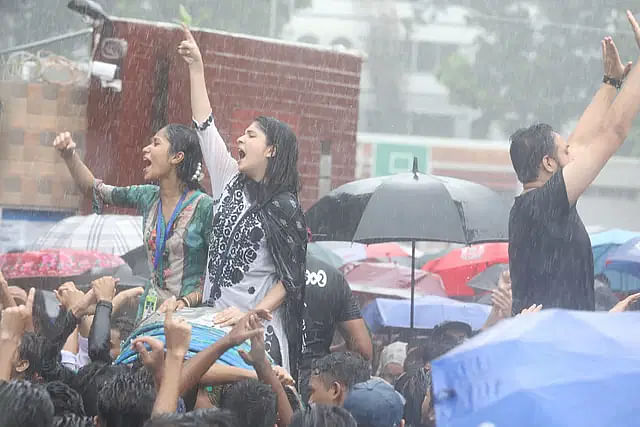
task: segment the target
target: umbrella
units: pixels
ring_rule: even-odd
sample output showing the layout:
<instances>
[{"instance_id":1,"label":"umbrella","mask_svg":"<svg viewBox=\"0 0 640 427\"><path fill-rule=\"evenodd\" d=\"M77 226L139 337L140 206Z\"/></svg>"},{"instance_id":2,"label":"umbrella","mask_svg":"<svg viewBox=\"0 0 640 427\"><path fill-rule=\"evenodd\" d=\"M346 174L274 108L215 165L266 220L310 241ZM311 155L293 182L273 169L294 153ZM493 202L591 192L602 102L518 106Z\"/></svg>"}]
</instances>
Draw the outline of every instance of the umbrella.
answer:
<instances>
[{"instance_id":1,"label":"umbrella","mask_svg":"<svg viewBox=\"0 0 640 427\"><path fill-rule=\"evenodd\" d=\"M618 271L640 277L640 238L635 238L620 246L609 255L605 263L605 269L609 269Z\"/></svg>"},{"instance_id":2,"label":"umbrella","mask_svg":"<svg viewBox=\"0 0 640 427\"><path fill-rule=\"evenodd\" d=\"M494 264L472 278L467 284L469 288L485 291L490 291L496 288L501 275L501 274L509 269L509 264Z\"/></svg>"},{"instance_id":3,"label":"umbrella","mask_svg":"<svg viewBox=\"0 0 640 427\"><path fill-rule=\"evenodd\" d=\"M427 296L415 300L416 317L414 327L421 329L431 329L446 322L462 322L470 325L473 330L480 329L484 324L492 307L474 303L464 303L448 298L436 296ZM399 328L410 328L406 314L409 310L410 301L378 298L364 308L362 314L371 331L375 333L386 327Z\"/></svg>"},{"instance_id":4,"label":"umbrella","mask_svg":"<svg viewBox=\"0 0 640 427\"><path fill-rule=\"evenodd\" d=\"M306 219L315 240L342 240L366 243L376 243L394 241L410 241L412 245L412 263L411 272L415 272L415 241L437 241L467 244L507 240L507 210L499 196L487 187L467 181L452 178L423 174L418 171L417 158L414 158L412 173L354 181L332 191L318 201L307 211ZM410 317L413 324L413 302ZM412 277L412 290L415 283Z\"/></svg>"},{"instance_id":5,"label":"umbrella","mask_svg":"<svg viewBox=\"0 0 640 427\"><path fill-rule=\"evenodd\" d=\"M99 215L93 214L86 216L72 216L57 223L46 233L37 240L33 246L33 250L65 248L84 250L90 250L117 255L122 255L143 245L142 224L142 217L125 215Z\"/></svg>"},{"instance_id":6,"label":"umbrella","mask_svg":"<svg viewBox=\"0 0 640 427\"><path fill-rule=\"evenodd\" d=\"M621 229L612 229L610 230L594 233L590 235L591 242L594 259L595 274L601 273L605 269L606 255L610 250L618 248L621 245L634 238L640 237L640 233Z\"/></svg>"},{"instance_id":7,"label":"umbrella","mask_svg":"<svg viewBox=\"0 0 640 427\"><path fill-rule=\"evenodd\" d=\"M77 276L95 269L108 268L114 268L124 264L123 260L118 256L91 251L83 251L68 249L53 249L49 250L0 254L0 269L7 279L33 278L44 277L64 277Z\"/></svg>"},{"instance_id":8,"label":"umbrella","mask_svg":"<svg viewBox=\"0 0 640 427\"><path fill-rule=\"evenodd\" d=\"M557 310L546 310L536 314L516 317L502 322L459 346L431 363L437 425L446 427L491 425L496 426L626 426L637 425L637 409L640 405L640 398L636 390L640 377L640 335L633 333L640 321L640 313L631 312L614 314Z\"/></svg>"},{"instance_id":9,"label":"umbrella","mask_svg":"<svg viewBox=\"0 0 640 427\"><path fill-rule=\"evenodd\" d=\"M357 262L345 265L341 269L351 289L355 292L410 298L410 293L412 281L412 276L410 268L391 263L369 262ZM418 270L415 273L413 289L420 295L431 295L446 296L442 280L436 275Z\"/></svg>"},{"instance_id":10,"label":"umbrella","mask_svg":"<svg viewBox=\"0 0 640 427\"><path fill-rule=\"evenodd\" d=\"M338 268L345 264L352 262L367 260L386 259L386 260L403 258L410 255L407 250L397 243L391 242L372 244L367 245L359 243L335 241L320 241L311 243L312 250L320 254L322 259L326 259L328 263Z\"/></svg>"},{"instance_id":11,"label":"umbrella","mask_svg":"<svg viewBox=\"0 0 640 427\"><path fill-rule=\"evenodd\" d=\"M427 262L421 269L432 272L442 277L448 296L474 296L474 291L466 284L470 279L483 271L488 267L495 264L508 264L508 243L504 242L492 243L481 244L455 249L444 256Z\"/></svg>"}]
</instances>

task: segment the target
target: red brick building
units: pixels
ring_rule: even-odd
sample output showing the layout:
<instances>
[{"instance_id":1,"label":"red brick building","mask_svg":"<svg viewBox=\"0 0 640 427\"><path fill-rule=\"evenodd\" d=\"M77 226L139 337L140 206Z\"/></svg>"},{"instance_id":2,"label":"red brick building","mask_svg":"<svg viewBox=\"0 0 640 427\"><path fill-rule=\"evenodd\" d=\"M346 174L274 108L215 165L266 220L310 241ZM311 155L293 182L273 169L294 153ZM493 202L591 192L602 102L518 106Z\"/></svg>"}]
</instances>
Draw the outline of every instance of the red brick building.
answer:
<instances>
[{"instance_id":1,"label":"red brick building","mask_svg":"<svg viewBox=\"0 0 640 427\"><path fill-rule=\"evenodd\" d=\"M256 115L271 115L289 123L297 134L300 148L299 168L303 186L300 196L305 208L318 198L321 160L330 166L330 186L335 187L353 179L355 171L357 116L361 60L359 56L326 49L208 31L195 31L194 35L202 50L206 69L206 77L217 125L228 146L233 149L237 138ZM128 41L128 51L121 64L122 92L103 88L95 78L90 87L87 114L88 123L86 161L96 175L115 185L128 185L142 182L142 148L153 132L169 122L190 123L188 67L177 53L177 47L184 35L178 27L130 20L115 20L112 36Z\"/></svg>"}]
</instances>

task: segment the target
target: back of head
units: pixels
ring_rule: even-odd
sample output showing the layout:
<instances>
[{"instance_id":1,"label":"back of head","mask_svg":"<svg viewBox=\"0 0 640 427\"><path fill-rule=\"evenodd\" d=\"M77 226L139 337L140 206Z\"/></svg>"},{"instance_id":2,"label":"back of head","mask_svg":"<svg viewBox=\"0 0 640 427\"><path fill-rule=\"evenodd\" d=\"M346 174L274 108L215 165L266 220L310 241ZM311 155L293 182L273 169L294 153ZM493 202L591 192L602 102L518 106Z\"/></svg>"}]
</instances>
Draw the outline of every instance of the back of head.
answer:
<instances>
[{"instance_id":1,"label":"back of head","mask_svg":"<svg viewBox=\"0 0 640 427\"><path fill-rule=\"evenodd\" d=\"M29 380L33 380L37 374L39 374L41 370L41 363L43 359L44 342L45 338L37 335L31 332L26 332L22 337L18 351L20 360L28 362L29 363L22 363L17 368L20 372L22 378Z\"/></svg>"},{"instance_id":2,"label":"back of head","mask_svg":"<svg viewBox=\"0 0 640 427\"><path fill-rule=\"evenodd\" d=\"M33 384L27 381L18 381L4 382L0 382L0 426L5 427L21 427L25 426L34 427L50 427L53 420L54 412L53 404L46 390L42 386Z\"/></svg>"},{"instance_id":3,"label":"back of head","mask_svg":"<svg viewBox=\"0 0 640 427\"><path fill-rule=\"evenodd\" d=\"M513 166L519 181L524 184L535 181L538 178L540 165L545 156L553 156L556 150L553 130L551 126L546 124L535 124L527 128L520 129L513 133L510 138L510 155Z\"/></svg>"},{"instance_id":4,"label":"back of head","mask_svg":"<svg viewBox=\"0 0 640 427\"><path fill-rule=\"evenodd\" d=\"M297 167L298 155L298 148L297 137L289 125L273 117L260 116L255 119L266 136L268 146L275 146L275 153L273 157L269 158L265 178L265 182L270 189L297 193L299 186L299 176Z\"/></svg>"},{"instance_id":5,"label":"back of head","mask_svg":"<svg viewBox=\"0 0 640 427\"><path fill-rule=\"evenodd\" d=\"M312 374L320 377L325 384L328 385L335 381L339 382L349 389L355 384L367 381L371 378L371 371L369 363L358 354L350 352L335 352L313 361Z\"/></svg>"},{"instance_id":6,"label":"back of head","mask_svg":"<svg viewBox=\"0 0 640 427\"><path fill-rule=\"evenodd\" d=\"M359 426L376 427L395 427L400 425L403 416L405 401L402 395L395 390L391 385L381 378L372 378L365 382L356 384L352 387L344 403L344 408L352 414Z\"/></svg>"},{"instance_id":7,"label":"back of head","mask_svg":"<svg viewBox=\"0 0 640 427\"><path fill-rule=\"evenodd\" d=\"M276 396L270 386L266 385L255 379L250 379L234 383L226 388L222 395L220 404L221 408L229 411L234 414L238 421L238 427L273 427L277 420L277 415Z\"/></svg>"},{"instance_id":8,"label":"back of head","mask_svg":"<svg viewBox=\"0 0 640 427\"><path fill-rule=\"evenodd\" d=\"M55 427L95 427L92 417L81 416L74 414L67 413L61 416L55 416L52 426Z\"/></svg>"},{"instance_id":9,"label":"back of head","mask_svg":"<svg viewBox=\"0 0 640 427\"><path fill-rule=\"evenodd\" d=\"M422 404L428 391L431 386L431 372L424 368L420 368L407 372L400 377L397 382L395 388L406 400L404 410L404 419L408 425L417 426L422 426Z\"/></svg>"},{"instance_id":10,"label":"back of head","mask_svg":"<svg viewBox=\"0 0 640 427\"><path fill-rule=\"evenodd\" d=\"M177 175L180 180L186 184L189 189L200 189L200 181L202 178L202 171L204 167L202 154L198 136L195 130L182 124L170 124L164 127L165 133L170 144L172 153L184 152L184 159L177 167Z\"/></svg>"},{"instance_id":11,"label":"back of head","mask_svg":"<svg viewBox=\"0 0 640 427\"><path fill-rule=\"evenodd\" d=\"M348 411L340 407L316 404L312 404L306 411L299 411L294 414L290 427L358 427L356 421Z\"/></svg>"},{"instance_id":12,"label":"back of head","mask_svg":"<svg viewBox=\"0 0 640 427\"><path fill-rule=\"evenodd\" d=\"M94 416L98 414L98 392L103 385L114 377L117 371L112 365L108 365L102 362L93 362L86 365L80 369L73 379L72 388L78 392L82 398L85 412L88 416Z\"/></svg>"},{"instance_id":13,"label":"back of head","mask_svg":"<svg viewBox=\"0 0 640 427\"><path fill-rule=\"evenodd\" d=\"M238 425L236 418L230 411L215 409L199 409L183 414L174 413L161 415L153 418L146 423L144 427L237 427Z\"/></svg>"},{"instance_id":14,"label":"back of head","mask_svg":"<svg viewBox=\"0 0 640 427\"><path fill-rule=\"evenodd\" d=\"M105 383L98 391L98 417L105 427L142 427L146 421L150 418L156 396L153 384L143 381L139 375L135 375L131 373L118 373L110 380Z\"/></svg>"},{"instance_id":15,"label":"back of head","mask_svg":"<svg viewBox=\"0 0 640 427\"><path fill-rule=\"evenodd\" d=\"M80 416L85 416L85 413L82 399L78 392L70 387L66 384L60 381L52 381L45 385L47 391L53 403L56 417L66 414L74 414Z\"/></svg>"}]
</instances>

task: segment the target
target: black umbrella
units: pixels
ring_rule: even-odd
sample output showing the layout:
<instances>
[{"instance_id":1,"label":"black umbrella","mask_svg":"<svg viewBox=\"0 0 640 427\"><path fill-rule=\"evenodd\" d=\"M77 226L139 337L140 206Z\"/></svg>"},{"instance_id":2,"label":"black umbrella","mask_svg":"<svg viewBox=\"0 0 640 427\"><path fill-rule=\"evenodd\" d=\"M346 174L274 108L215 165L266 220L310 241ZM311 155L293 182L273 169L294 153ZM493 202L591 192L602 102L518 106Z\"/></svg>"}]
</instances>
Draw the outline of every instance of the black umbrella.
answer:
<instances>
[{"instance_id":1,"label":"black umbrella","mask_svg":"<svg viewBox=\"0 0 640 427\"><path fill-rule=\"evenodd\" d=\"M509 269L509 264L494 264L478 274L471 279L466 285L472 288L487 291L491 291L497 288L498 284L501 274Z\"/></svg>"},{"instance_id":2,"label":"black umbrella","mask_svg":"<svg viewBox=\"0 0 640 427\"><path fill-rule=\"evenodd\" d=\"M412 272L415 268L415 241L436 241L468 244L495 241L504 241L508 239L507 226L508 210L501 198L492 190L479 184L453 178L418 173L417 158L414 158L413 172L404 174L355 181L344 185L332 191L315 203L306 213L306 221L311 230L314 240L349 241L372 243L395 241L412 241ZM411 326L413 327L414 291L415 280L412 274Z\"/></svg>"}]
</instances>

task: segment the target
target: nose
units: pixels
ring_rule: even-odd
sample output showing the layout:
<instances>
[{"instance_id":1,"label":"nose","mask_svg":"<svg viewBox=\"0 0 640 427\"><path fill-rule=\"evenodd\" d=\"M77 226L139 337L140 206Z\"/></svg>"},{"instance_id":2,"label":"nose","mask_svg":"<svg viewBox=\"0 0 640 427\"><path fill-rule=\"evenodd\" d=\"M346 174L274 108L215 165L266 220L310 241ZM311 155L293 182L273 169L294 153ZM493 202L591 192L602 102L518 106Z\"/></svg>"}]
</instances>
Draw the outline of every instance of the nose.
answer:
<instances>
[{"instance_id":1,"label":"nose","mask_svg":"<svg viewBox=\"0 0 640 427\"><path fill-rule=\"evenodd\" d=\"M246 142L244 140L244 135L240 135L242 136L238 137L237 142L238 144Z\"/></svg>"},{"instance_id":2,"label":"nose","mask_svg":"<svg viewBox=\"0 0 640 427\"><path fill-rule=\"evenodd\" d=\"M144 149L142 150L144 154L149 153L150 151L151 144L149 144L142 148Z\"/></svg>"}]
</instances>

